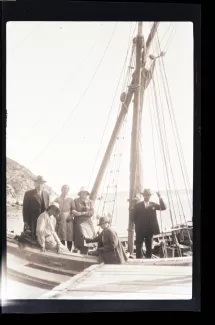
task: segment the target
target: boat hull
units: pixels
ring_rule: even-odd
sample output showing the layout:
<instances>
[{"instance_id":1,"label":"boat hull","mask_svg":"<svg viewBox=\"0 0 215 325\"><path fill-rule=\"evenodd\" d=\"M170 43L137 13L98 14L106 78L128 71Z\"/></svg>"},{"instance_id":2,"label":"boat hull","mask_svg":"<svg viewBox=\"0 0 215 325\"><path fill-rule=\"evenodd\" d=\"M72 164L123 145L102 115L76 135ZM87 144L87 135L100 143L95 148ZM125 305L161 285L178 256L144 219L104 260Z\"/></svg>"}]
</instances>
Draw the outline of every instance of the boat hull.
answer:
<instances>
[{"instance_id":1,"label":"boat hull","mask_svg":"<svg viewBox=\"0 0 215 325\"><path fill-rule=\"evenodd\" d=\"M30 264L36 265L39 267L45 268L50 271L57 272L61 274L75 275L83 271L90 266L98 263L98 258L93 256L87 256L73 253L67 254L59 254L49 251L42 253L39 249L35 248L28 247L20 248L17 243L7 240L7 253L14 256L26 261Z\"/></svg>"}]
</instances>

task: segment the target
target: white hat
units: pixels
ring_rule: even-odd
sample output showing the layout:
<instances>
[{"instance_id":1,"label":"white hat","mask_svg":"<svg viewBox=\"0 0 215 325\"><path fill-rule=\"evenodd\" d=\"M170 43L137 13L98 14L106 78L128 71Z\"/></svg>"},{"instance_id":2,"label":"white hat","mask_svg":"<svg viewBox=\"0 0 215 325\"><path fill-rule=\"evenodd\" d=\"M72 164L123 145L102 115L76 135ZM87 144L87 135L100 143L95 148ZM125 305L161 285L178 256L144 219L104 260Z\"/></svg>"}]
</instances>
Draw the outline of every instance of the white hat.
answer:
<instances>
[{"instance_id":1,"label":"white hat","mask_svg":"<svg viewBox=\"0 0 215 325\"><path fill-rule=\"evenodd\" d=\"M59 211L59 204L57 202L53 202L49 204L51 205L49 206L55 206Z\"/></svg>"}]
</instances>

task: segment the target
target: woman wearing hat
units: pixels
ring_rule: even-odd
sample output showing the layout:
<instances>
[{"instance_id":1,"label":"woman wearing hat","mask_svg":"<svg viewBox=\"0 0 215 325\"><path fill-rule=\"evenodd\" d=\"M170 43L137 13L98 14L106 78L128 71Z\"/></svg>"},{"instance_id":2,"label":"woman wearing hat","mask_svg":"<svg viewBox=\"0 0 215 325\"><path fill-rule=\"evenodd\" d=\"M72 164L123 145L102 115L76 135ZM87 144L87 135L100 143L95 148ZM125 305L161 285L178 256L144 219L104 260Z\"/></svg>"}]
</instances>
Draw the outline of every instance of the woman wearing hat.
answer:
<instances>
[{"instance_id":1,"label":"woman wearing hat","mask_svg":"<svg viewBox=\"0 0 215 325\"><path fill-rule=\"evenodd\" d=\"M95 232L92 221L91 219L94 213L93 201L89 199L90 194L88 190L86 188L82 187L79 192L78 194L79 198L77 198L72 202L71 207L71 212L74 217L74 243L75 247L79 250L81 254L87 254L89 249L87 244L84 239L85 237L88 238L94 238L95 236ZM69 222L72 217L71 215L67 220Z\"/></svg>"},{"instance_id":2,"label":"woman wearing hat","mask_svg":"<svg viewBox=\"0 0 215 325\"><path fill-rule=\"evenodd\" d=\"M99 255L102 261L106 264L122 264L126 262L127 258L123 247L118 237L116 232L112 229L110 227L110 221L108 217L101 217L99 221L99 225L102 229L102 231L96 238L92 239L85 238L86 242L90 243L97 242L98 242L98 247Z\"/></svg>"},{"instance_id":3,"label":"woman wearing hat","mask_svg":"<svg viewBox=\"0 0 215 325\"><path fill-rule=\"evenodd\" d=\"M38 217L37 224L37 230L36 228L37 235L37 239L42 251L45 252L46 249L51 250L57 250L58 252L62 251L62 252L67 250L65 246L62 245L60 240L55 231L56 223L56 219L58 216L60 211L59 208L59 204L55 202L54 202L50 204L50 206Z\"/></svg>"}]
</instances>

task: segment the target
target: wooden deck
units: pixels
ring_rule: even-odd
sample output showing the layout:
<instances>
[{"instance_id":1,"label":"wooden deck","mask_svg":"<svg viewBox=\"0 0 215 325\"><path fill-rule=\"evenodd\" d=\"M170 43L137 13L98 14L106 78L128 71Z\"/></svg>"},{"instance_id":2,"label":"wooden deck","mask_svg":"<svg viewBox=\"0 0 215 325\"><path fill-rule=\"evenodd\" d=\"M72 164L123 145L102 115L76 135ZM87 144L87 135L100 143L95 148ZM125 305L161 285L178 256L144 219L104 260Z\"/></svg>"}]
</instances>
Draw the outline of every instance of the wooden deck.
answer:
<instances>
[{"instance_id":1,"label":"wooden deck","mask_svg":"<svg viewBox=\"0 0 215 325\"><path fill-rule=\"evenodd\" d=\"M126 300L130 299L141 300L153 300L192 299L192 266L168 266L137 264L128 263L124 265L103 265L105 264L95 265L90 267L78 275L75 276L70 280L56 287L48 293L39 298L41 299L109 299Z\"/></svg>"}]
</instances>

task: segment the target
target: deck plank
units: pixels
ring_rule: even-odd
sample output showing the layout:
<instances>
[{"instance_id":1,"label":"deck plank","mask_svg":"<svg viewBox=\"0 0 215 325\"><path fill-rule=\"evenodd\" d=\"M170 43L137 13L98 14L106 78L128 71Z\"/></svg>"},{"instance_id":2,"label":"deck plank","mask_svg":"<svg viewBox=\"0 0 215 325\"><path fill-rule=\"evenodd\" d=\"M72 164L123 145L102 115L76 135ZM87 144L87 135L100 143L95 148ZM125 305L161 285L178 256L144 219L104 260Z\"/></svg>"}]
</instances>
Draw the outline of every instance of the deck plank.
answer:
<instances>
[{"instance_id":1,"label":"deck plank","mask_svg":"<svg viewBox=\"0 0 215 325\"><path fill-rule=\"evenodd\" d=\"M126 264L124 265L98 265L87 269L76 277L66 283L55 288L45 296L41 298L48 299L120 299L192 299L192 266L163 266L141 265L132 265Z\"/></svg>"}]
</instances>

